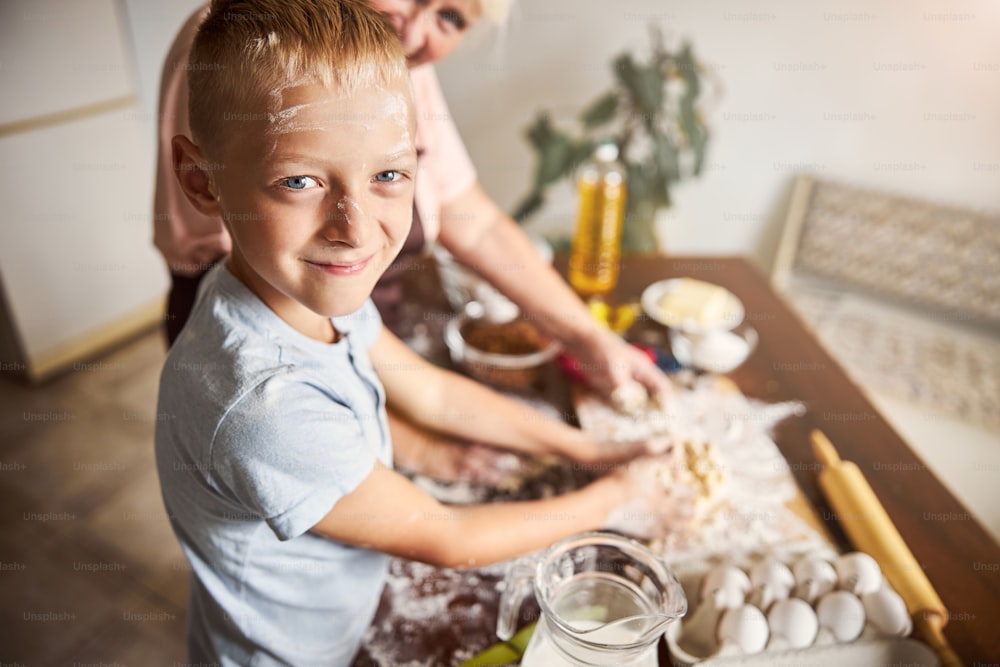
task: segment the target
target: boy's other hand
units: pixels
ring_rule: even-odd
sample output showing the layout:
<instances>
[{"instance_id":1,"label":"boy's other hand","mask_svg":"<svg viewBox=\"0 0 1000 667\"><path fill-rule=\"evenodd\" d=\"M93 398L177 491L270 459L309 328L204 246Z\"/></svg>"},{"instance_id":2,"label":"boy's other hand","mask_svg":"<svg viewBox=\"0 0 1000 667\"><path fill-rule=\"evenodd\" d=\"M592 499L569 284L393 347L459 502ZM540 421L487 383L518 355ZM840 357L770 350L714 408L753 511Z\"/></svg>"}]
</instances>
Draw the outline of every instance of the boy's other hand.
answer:
<instances>
[{"instance_id":1,"label":"boy's other hand","mask_svg":"<svg viewBox=\"0 0 1000 667\"><path fill-rule=\"evenodd\" d=\"M431 472L431 476L435 476L443 481L462 481L477 485L501 488L516 488L522 480L537 473L545 465L527 455L506 451L490 446L476 443L460 444L456 443L453 448L438 459L439 467Z\"/></svg>"},{"instance_id":2,"label":"boy's other hand","mask_svg":"<svg viewBox=\"0 0 1000 667\"><path fill-rule=\"evenodd\" d=\"M621 466L613 475L625 491L625 502L610 514L605 523L606 528L646 540L658 538L685 527L695 514L696 491L686 484L678 483L677 467L682 463L679 457L672 453L641 457Z\"/></svg>"},{"instance_id":3,"label":"boy's other hand","mask_svg":"<svg viewBox=\"0 0 1000 667\"><path fill-rule=\"evenodd\" d=\"M394 444L394 462L397 468L408 473L422 475L438 481L447 483L462 482L483 486L504 487L516 485L518 481L537 473L546 463L534 457L475 443L460 442L439 434L420 428L390 411L389 422Z\"/></svg>"},{"instance_id":4,"label":"boy's other hand","mask_svg":"<svg viewBox=\"0 0 1000 667\"><path fill-rule=\"evenodd\" d=\"M592 450L575 452L572 458L581 463L615 463L626 462L644 456L663 454L671 450L673 441L669 436L663 435L635 441L606 440L596 441Z\"/></svg>"}]
</instances>

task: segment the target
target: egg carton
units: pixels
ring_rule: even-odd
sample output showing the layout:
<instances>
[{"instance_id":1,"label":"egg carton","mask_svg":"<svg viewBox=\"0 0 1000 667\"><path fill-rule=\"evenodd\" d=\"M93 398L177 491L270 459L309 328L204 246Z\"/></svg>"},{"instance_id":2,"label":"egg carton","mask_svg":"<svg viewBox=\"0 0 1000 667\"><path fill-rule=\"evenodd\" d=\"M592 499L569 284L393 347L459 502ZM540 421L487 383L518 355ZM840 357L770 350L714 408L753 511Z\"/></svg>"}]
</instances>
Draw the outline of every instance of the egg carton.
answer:
<instances>
[{"instance_id":1,"label":"egg carton","mask_svg":"<svg viewBox=\"0 0 1000 667\"><path fill-rule=\"evenodd\" d=\"M674 667L797 667L841 667L859 665L905 665L909 667L940 667L939 660L927 645L914 639L903 638L883 639L860 640L849 644L815 645L809 649L789 651L778 651L766 650L754 655L721 656L690 662L671 654Z\"/></svg>"},{"instance_id":2,"label":"egg carton","mask_svg":"<svg viewBox=\"0 0 1000 667\"><path fill-rule=\"evenodd\" d=\"M697 577L684 582L690 604L688 613L682 621L667 627L666 640L675 667L785 664L789 665L900 664L939 666L937 658L925 644L908 638L913 626L904 601L884 578L876 561L869 554L853 552L837 556L806 554L789 563L769 555L750 563L719 563Z\"/></svg>"}]
</instances>

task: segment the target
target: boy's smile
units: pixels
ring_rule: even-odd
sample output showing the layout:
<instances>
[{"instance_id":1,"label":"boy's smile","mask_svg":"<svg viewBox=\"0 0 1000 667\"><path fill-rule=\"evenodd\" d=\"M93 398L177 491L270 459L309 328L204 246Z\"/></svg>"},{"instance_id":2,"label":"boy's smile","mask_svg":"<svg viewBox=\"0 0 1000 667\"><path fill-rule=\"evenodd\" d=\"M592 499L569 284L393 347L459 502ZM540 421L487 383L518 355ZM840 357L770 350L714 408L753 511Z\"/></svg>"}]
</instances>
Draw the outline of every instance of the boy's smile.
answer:
<instances>
[{"instance_id":1,"label":"boy's smile","mask_svg":"<svg viewBox=\"0 0 1000 667\"><path fill-rule=\"evenodd\" d=\"M223 151L225 168L213 176L218 205L235 241L228 268L284 320L304 334L324 340L336 338L328 318L355 312L369 296L376 282L401 249L411 226L416 154L413 141L415 127L407 82L401 81L386 87L358 88L346 94L337 87L310 84L282 90L278 112L258 110L237 117L253 119L230 131Z\"/></svg>"}]
</instances>

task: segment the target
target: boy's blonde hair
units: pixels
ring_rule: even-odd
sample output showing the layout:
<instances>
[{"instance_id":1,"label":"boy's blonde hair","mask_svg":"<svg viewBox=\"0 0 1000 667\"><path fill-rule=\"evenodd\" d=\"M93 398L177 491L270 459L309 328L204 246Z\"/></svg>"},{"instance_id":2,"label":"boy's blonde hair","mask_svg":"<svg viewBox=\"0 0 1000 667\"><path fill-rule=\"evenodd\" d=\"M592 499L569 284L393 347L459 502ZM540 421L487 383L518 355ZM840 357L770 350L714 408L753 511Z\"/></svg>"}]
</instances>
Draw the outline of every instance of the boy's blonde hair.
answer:
<instances>
[{"instance_id":1,"label":"boy's blonde hair","mask_svg":"<svg viewBox=\"0 0 1000 667\"><path fill-rule=\"evenodd\" d=\"M210 12L195 36L188 65L189 105L190 126L194 141L215 158L219 158L227 136L223 128L249 120L274 120L280 109L282 91L292 86L315 83L338 86L345 95L361 87L386 85L399 80L410 81L402 47L390 24L364 0L212 0ZM257 118L248 112L261 109L261 100L265 103L267 117Z\"/></svg>"}]
</instances>

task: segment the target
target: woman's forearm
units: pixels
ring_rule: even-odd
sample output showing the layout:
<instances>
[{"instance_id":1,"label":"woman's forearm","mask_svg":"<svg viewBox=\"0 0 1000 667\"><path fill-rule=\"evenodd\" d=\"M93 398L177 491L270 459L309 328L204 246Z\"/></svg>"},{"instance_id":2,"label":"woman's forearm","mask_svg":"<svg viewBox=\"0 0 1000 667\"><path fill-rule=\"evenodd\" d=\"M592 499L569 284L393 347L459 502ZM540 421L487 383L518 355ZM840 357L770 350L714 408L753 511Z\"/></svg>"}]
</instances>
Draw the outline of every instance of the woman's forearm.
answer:
<instances>
[{"instance_id":1,"label":"woman's forearm","mask_svg":"<svg viewBox=\"0 0 1000 667\"><path fill-rule=\"evenodd\" d=\"M500 210L477 184L443 209L441 242L460 261L472 267L517 305L548 333L564 344L571 354L580 361L581 369L590 387L622 408L629 406L618 393L638 383L651 396L667 397L671 390L667 378L648 358L595 320L585 305L556 271L540 257L531 241L516 223Z\"/></svg>"}]
</instances>

